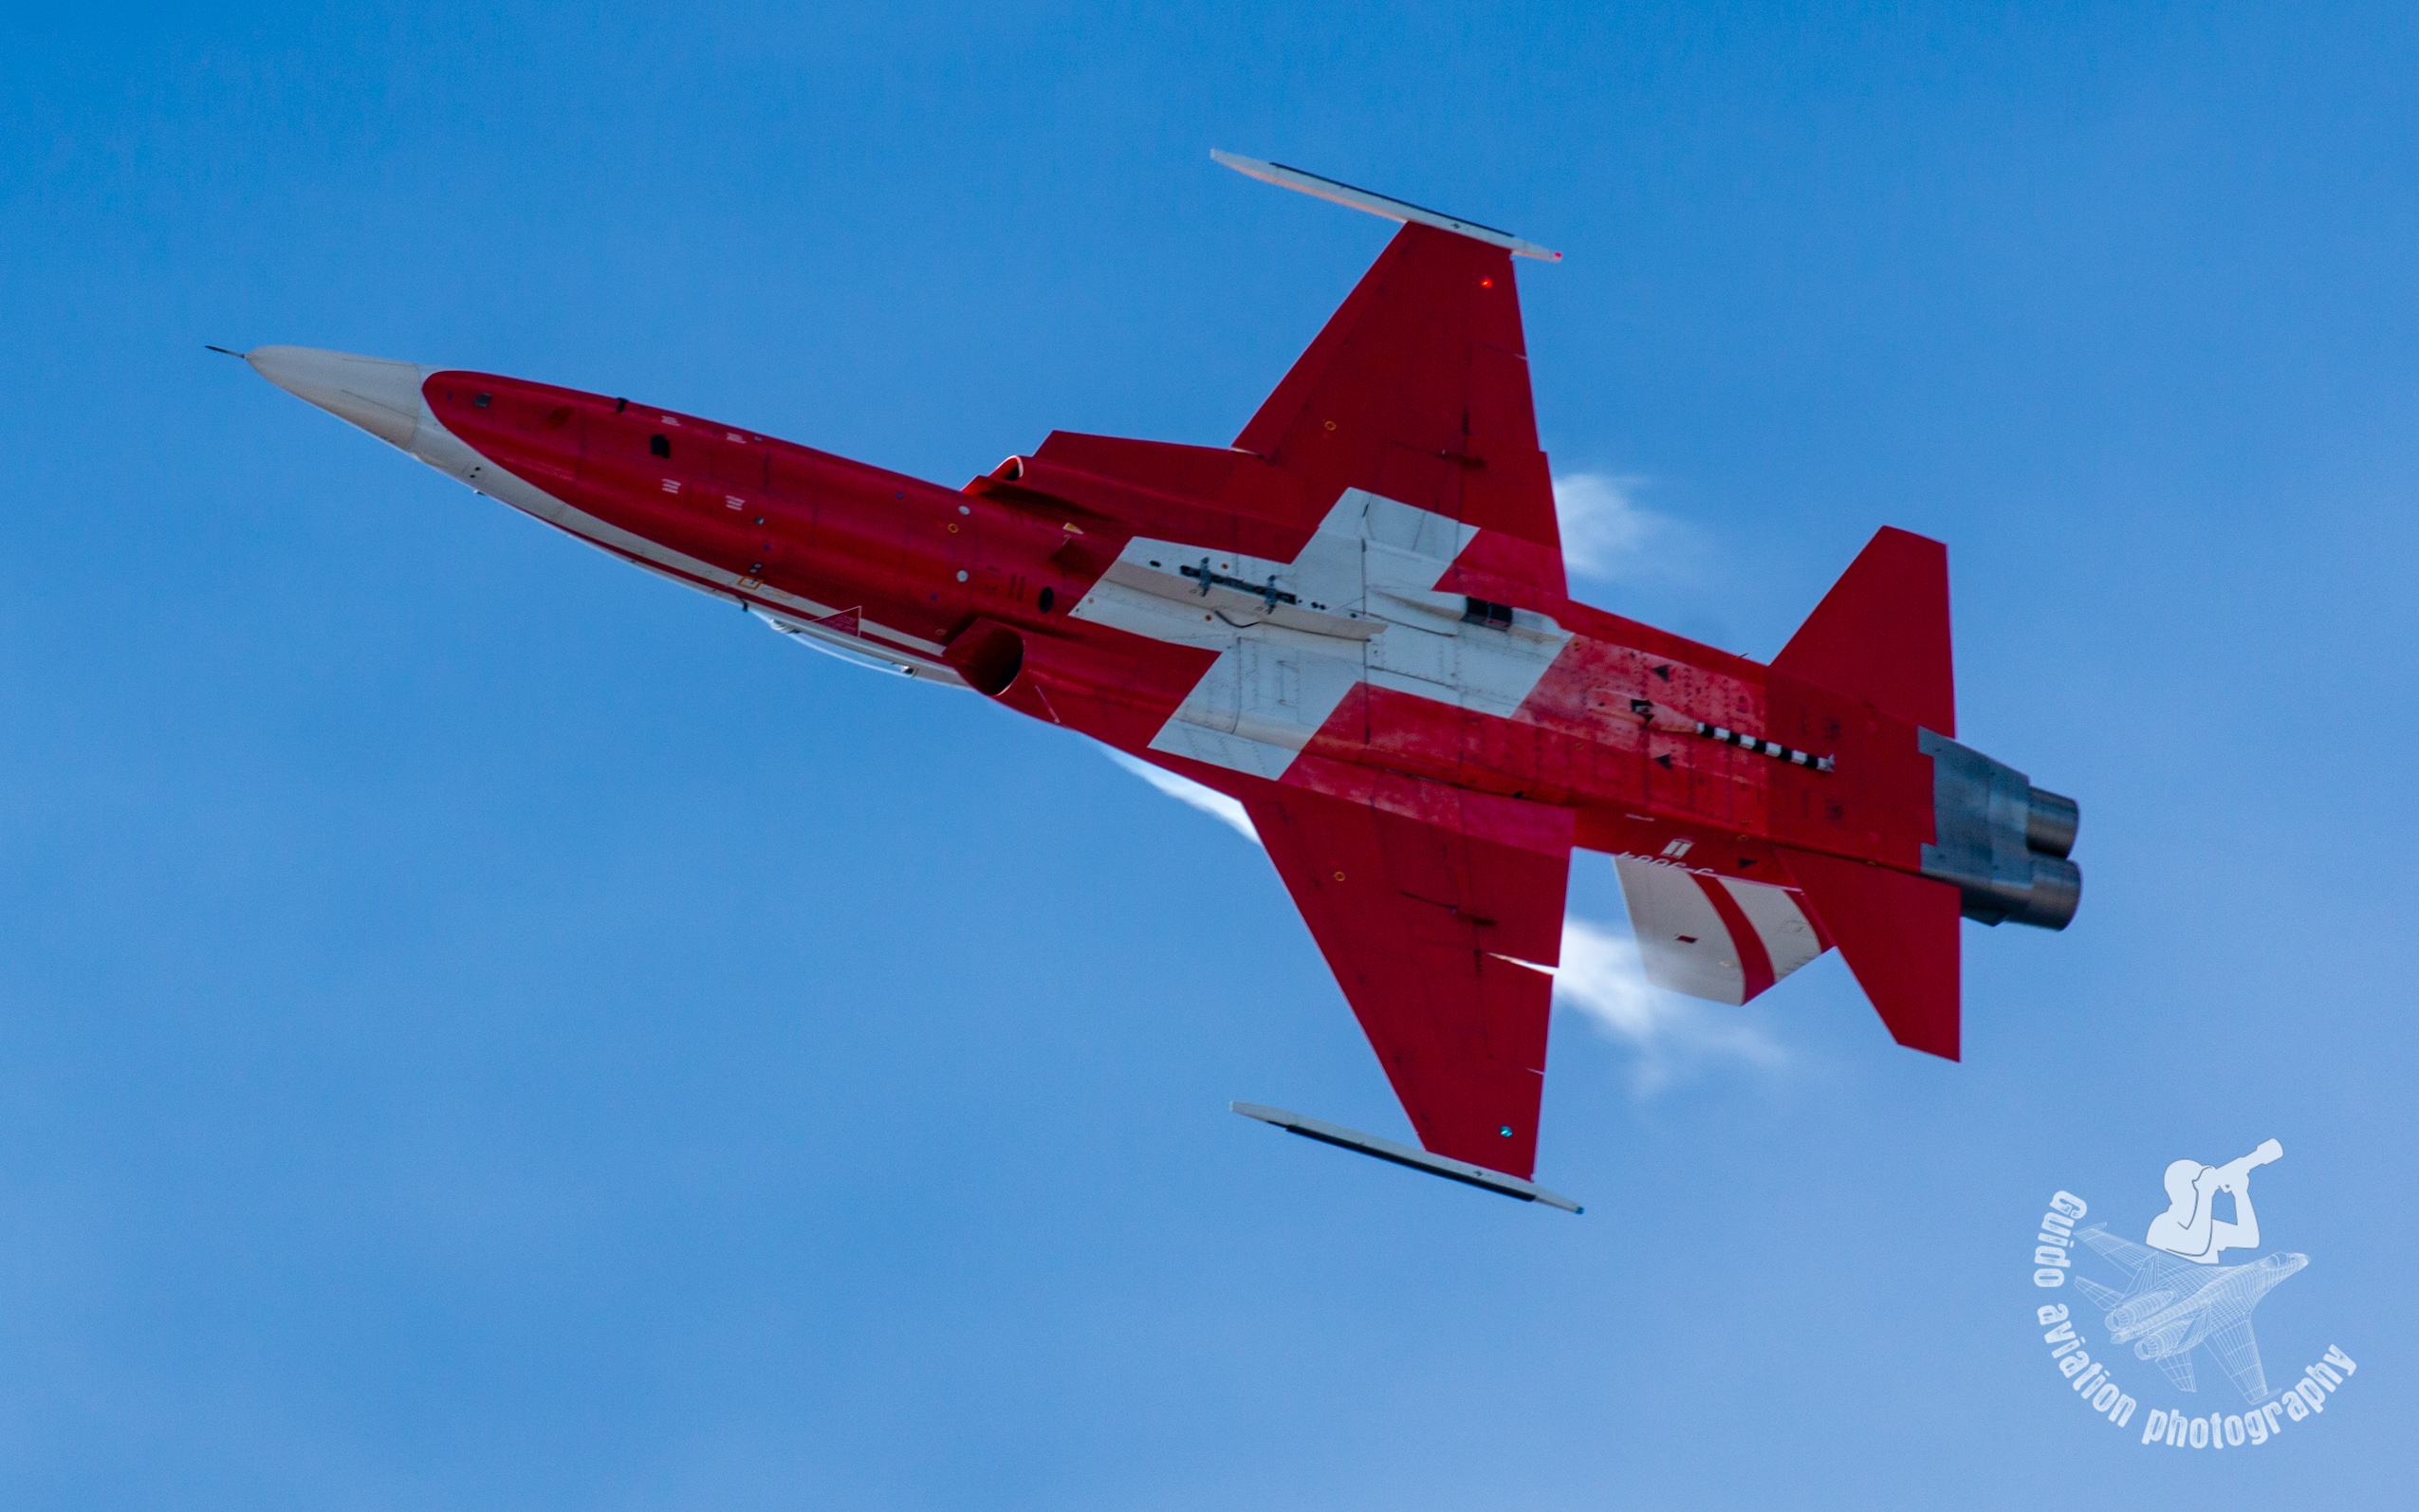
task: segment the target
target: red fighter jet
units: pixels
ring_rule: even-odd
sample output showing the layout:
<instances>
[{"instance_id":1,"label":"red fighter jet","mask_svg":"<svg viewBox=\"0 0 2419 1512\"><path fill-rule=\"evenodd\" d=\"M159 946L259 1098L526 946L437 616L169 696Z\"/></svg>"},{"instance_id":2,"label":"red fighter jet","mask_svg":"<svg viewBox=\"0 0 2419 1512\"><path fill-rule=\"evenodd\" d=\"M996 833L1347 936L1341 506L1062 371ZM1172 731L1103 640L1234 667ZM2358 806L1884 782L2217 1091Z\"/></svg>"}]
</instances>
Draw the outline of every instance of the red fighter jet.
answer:
<instances>
[{"instance_id":1,"label":"red fighter jet","mask_svg":"<svg viewBox=\"0 0 2419 1512\"><path fill-rule=\"evenodd\" d=\"M1553 986L1574 847L1614 857L1650 980L1684 994L1740 1005L1837 947L1899 1043L1955 1060L1960 1050L1960 917L2063 928L2079 900L2076 804L1956 742L1945 546L1884 527L1768 666L1580 603L1568 597L1547 459L1539 447L1511 258L1559 256L1506 233L1277 165L1217 154L1229 167L1403 223L1378 260L1230 446L1195 446L1060 432L955 490L684 413L501 376L280 345L243 354L262 376L461 481L591 544L761 616L780 630L1068 728L1241 801L1377 1054L1422 1149L1253 1104L1235 1109L1304 1134L1527 1200L1577 1207L1532 1182Z\"/></svg>"}]
</instances>

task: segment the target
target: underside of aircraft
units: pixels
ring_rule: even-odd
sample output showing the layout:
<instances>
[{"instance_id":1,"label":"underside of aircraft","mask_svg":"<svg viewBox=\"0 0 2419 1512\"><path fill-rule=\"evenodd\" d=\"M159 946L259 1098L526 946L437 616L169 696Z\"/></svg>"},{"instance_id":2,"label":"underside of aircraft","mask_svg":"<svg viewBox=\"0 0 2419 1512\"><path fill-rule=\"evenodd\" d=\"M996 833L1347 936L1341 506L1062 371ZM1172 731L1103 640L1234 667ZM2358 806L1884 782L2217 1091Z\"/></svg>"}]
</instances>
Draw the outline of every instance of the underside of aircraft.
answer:
<instances>
[{"instance_id":1,"label":"underside of aircraft","mask_svg":"<svg viewBox=\"0 0 2419 1512\"><path fill-rule=\"evenodd\" d=\"M1960 1054L1960 917L2064 928L2079 900L2075 804L1956 741L1946 546L1882 528L1773 661L1763 665L1571 599L1546 457L1539 448L1512 258L1559 256L1506 233L1274 164L1218 156L1240 171L1403 223L1376 264L1229 445L1201 446L1060 433L955 490L657 406L493 375L286 346L240 353L268 378L477 489L632 562L749 609L789 636L999 702L1228 794L1244 804L1409 1116L1417 1148L1255 1104L1236 1109L1311 1137L1522 1198L1577 1208L1531 1179L1572 851L1614 857L1650 980L1677 992L1741 1005L1837 948L1898 1042L1953 1060Z\"/></svg>"}]
</instances>

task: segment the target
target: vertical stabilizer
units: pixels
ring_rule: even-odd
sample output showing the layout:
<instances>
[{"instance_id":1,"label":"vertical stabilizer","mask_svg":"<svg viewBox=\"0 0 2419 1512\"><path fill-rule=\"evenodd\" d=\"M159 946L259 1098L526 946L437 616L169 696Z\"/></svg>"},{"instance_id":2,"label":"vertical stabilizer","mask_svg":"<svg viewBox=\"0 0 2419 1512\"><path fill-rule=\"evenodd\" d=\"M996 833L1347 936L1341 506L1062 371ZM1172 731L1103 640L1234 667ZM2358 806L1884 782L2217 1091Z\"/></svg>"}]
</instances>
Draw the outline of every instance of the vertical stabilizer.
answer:
<instances>
[{"instance_id":1,"label":"vertical stabilizer","mask_svg":"<svg viewBox=\"0 0 2419 1512\"><path fill-rule=\"evenodd\" d=\"M1778 671L1860 700L1943 735L1955 735L1954 694L1949 630L1947 547L1941 543L1891 526L1879 530L1770 664Z\"/></svg>"}]
</instances>

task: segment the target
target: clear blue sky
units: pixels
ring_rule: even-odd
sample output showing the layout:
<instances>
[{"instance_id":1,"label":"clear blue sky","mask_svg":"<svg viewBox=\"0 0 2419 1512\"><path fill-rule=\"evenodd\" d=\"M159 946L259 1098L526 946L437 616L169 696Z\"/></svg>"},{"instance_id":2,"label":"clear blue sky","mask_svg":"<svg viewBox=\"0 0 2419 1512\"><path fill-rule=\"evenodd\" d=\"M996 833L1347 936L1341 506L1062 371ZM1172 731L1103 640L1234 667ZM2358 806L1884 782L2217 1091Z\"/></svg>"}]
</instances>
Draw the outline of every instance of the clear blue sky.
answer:
<instances>
[{"instance_id":1,"label":"clear blue sky","mask_svg":"<svg viewBox=\"0 0 2419 1512\"><path fill-rule=\"evenodd\" d=\"M0 584L0 1503L22 1508L2223 1507L2390 1504L2417 1470L2411 1303L2414 547L2419 547L2419 40L2408 7L1079 9L933 8L68 8L18 19L0 73L0 394L17 419ZM2084 908L2067 934L1968 927L1967 1063L1895 1050L1833 957L1743 1011L1651 1005L1647 1036L1558 1015L1540 1178L1590 1204L1577 1220L1353 1159L1229 1116L1238 1097L1400 1134L1377 1068L1262 855L1069 738L978 702L843 667L508 513L200 349L289 341L501 371L669 403L954 484L1061 427L1215 444L1229 437L1385 241L1386 226L1215 169L1211 146L1293 162L1513 230L1568 253L1521 273L1546 446L1634 508L1634 550L1579 588L1596 601L1763 658L1881 523L1950 543L1966 739L2083 802ZM2256 1315L2272 1378L2338 1344L2363 1366L2324 1416L2257 1450L2153 1451L2077 1409L2032 1325L2034 1221L2060 1187L2138 1229L2170 1158L2226 1159L2273 1135L2289 1153L2258 1178L2268 1247L2312 1258ZM1574 913L1619 932L1610 861L1581 858ZM2119 1358L2128 1389L2169 1401L2151 1366Z\"/></svg>"}]
</instances>

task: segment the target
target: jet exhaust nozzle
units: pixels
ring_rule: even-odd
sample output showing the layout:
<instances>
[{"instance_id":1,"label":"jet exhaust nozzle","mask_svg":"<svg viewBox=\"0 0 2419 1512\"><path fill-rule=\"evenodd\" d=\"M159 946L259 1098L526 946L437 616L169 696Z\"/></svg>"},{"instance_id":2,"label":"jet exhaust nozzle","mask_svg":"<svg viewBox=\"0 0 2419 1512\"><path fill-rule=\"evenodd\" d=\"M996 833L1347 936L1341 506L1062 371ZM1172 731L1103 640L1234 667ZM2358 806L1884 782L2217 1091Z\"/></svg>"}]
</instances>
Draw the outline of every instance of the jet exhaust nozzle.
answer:
<instances>
[{"instance_id":1,"label":"jet exhaust nozzle","mask_svg":"<svg viewBox=\"0 0 2419 1512\"><path fill-rule=\"evenodd\" d=\"M2080 868L2068 857L2079 827L2079 805L2072 799L2033 786L2024 774L1929 729L1919 729L1919 748L1934 761L1935 843L1921 848L1923 875L1959 886L1965 916L1992 926L2008 920L2055 931L2067 927L2078 910L2081 889Z\"/></svg>"},{"instance_id":2,"label":"jet exhaust nozzle","mask_svg":"<svg viewBox=\"0 0 2419 1512\"><path fill-rule=\"evenodd\" d=\"M2070 859L2036 853L2032 857L2032 878L2023 909L2006 915L2015 921L2059 931L2070 924L2078 908L2081 889L2080 868Z\"/></svg>"},{"instance_id":3,"label":"jet exhaust nozzle","mask_svg":"<svg viewBox=\"0 0 2419 1512\"><path fill-rule=\"evenodd\" d=\"M2079 822L2079 807L2075 800L2037 787L2029 787L2024 839L2029 849L2043 856L2063 858L2069 856L2077 838Z\"/></svg>"}]
</instances>

